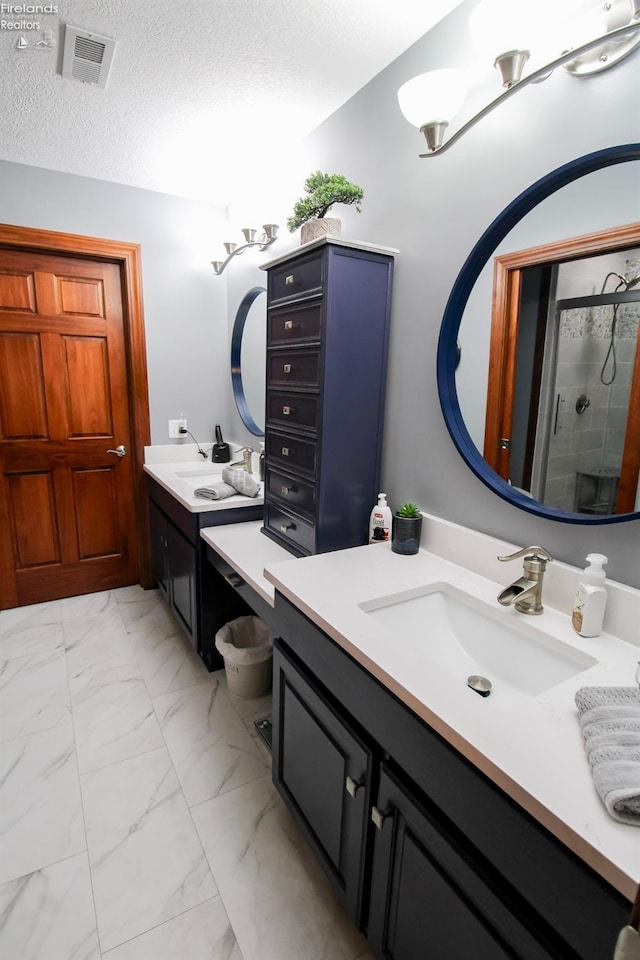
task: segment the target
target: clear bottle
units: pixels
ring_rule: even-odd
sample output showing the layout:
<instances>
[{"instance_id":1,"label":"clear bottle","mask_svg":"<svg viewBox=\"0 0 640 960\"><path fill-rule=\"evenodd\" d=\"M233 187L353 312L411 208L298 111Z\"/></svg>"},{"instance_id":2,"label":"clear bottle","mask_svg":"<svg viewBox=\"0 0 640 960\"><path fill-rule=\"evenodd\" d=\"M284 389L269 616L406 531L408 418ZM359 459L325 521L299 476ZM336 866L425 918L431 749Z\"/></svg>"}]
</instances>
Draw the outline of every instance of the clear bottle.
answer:
<instances>
[{"instance_id":1,"label":"clear bottle","mask_svg":"<svg viewBox=\"0 0 640 960\"><path fill-rule=\"evenodd\" d=\"M577 588L572 617L572 625L579 635L585 637L594 637L599 635L602 628L607 596L607 592L604 584L606 577L603 565L607 563L607 556L593 553L586 556L587 564Z\"/></svg>"},{"instance_id":2,"label":"clear bottle","mask_svg":"<svg viewBox=\"0 0 640 960\"><path fill-rule=\"evenodd\" d=\"M385 492L378 495L378 503L373 509L370 516L369 537L369 543L378 543L389 542L392 522L391 511L388 505Z\"/></svg>"}]
</instances>

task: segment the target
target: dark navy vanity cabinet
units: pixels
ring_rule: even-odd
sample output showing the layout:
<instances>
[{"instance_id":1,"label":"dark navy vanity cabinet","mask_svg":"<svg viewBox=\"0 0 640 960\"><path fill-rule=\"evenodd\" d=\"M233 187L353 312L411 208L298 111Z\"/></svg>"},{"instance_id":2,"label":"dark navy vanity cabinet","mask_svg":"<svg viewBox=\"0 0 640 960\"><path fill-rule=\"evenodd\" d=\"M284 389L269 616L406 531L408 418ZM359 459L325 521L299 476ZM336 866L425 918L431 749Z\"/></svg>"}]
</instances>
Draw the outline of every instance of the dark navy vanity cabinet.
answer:
<instances>
[{"instance_id":1,"label":"dark navy vanity cabinet","mask_svg":"<svg viewBox=\"0 0 640 960\"><path fill-rule=\"evenodd\" d=\"M366 543L370 512L378 496L394 251L365 244L350 244L337 239L323 238L267 264L267 328L266 457L264 533L298 557Z\"/></svg>"},{"instance_id":2,"label":"dark navy vanity cabinet","mask_svg":"<svg viewBox=\"0 0 640 960\"><path fill-rule=\"evenodd\" d=\"M262 505L253 506L249 500L246 507L216 511L192 512L182 505L153 478L147 475L150 524L152 573L159 588L193 647L202 658L209 671L221 668L224 662L214 645L215 632L228 621L253 611L223 576L206 561L206 546L199 533L203 527L260 519Z\"/></svg>"},{"instance_id":3,"label":"dark navy vanity cabinet","mask_svg":"<svg viewBox=\"0 0 640 960\"><path fill-rule=\"evenodd\" d=\"M632 905L377 681L283 596L276 592L275 610L279 633L274 654L273 779L351 917L367 937L374 956L384 960L611 960L619 930L627 923Z\"/></svg>"}]
</instances>

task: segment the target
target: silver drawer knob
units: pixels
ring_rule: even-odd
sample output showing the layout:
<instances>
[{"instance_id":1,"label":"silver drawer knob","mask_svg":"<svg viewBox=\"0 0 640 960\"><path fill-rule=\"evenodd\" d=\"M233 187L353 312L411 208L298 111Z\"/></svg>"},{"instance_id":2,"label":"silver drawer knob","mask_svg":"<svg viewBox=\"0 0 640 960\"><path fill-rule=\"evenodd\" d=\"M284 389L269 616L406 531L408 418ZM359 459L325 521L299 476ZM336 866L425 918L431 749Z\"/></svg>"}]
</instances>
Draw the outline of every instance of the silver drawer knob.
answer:
<instances>
[{"instance_id":1,"label":"silver drawer knob","mask_svg":"<svg viewBox=\"0 0 640 960\"><path fill-rule=\"evenodd\" d=\"M291 373L293 368L291 363L285 363L283 366L283 372L287 374Z\"/></svg>"},{"instance_id":2,"label":"silver drawer knob","mask_svg":"<svg viewBox=\"0 0 640 960\"><path fill-rule=\"evenodd\" d=\"M284 523L279 526L281 527L280 528L281 532L286 533L290 530L295 530L297 526L293 523L288 524Z\"/></svg>"},{"instance_id":3,"label":"silver drawer knob","mask_svg":"<svg viewBox=\"0 0 640 960\"><path fill-rule=\"evenodd\" d=\"M283 415L287 416L291 415L292 411L292 407L287 405L286 405L282 407L282 411Z\"/></svg>"},{"instance_id":4,"label":"silver drawer knob","mask_svg":"<svg viewBox=\"0 0 640 960\"><path fill-rule=\"evenodd\" d=\"M378 830L382 830L385 819L390 815L381 811L375 806L373 806L371 812L371 819L374 824Z\"/></svg>"},{"instance_id":5,"label":"silver drawer knob","mask_svg":"<svg viewBox=\"0 0 640 960\"><path fill-rule=\"evenodd\" d=\"M294 285L295 282L294 275L287 275L285 279L285 285L288 286Z\"/></svg>"},{"instance_id":6,"label":"silver drawer knob","mask_svg":"<svg viewBox=\"0 0 640 960\"><path fill-rule=\"evenodd\" d=\"M290 456L290 449L287 447L282 447L281 450L281 455L285 457L286 457Z\"/></svg>"},{"instance_id":7,"label":"silver drawer knob","mask_svg":"<svg viewBox=\"0 0 640 960\"><path fill-rule=\"evenodd\" d=\"M286 320L284 323L284 329L288 331L290 331L294 329L295 325L293 320Z\"/></svg>"},{"instance_id":8,"label":"silver drawer knob","mask_svg":"<svg viewBox=\"0 0 640 960\"><path fill-rule=\"evenodd\" d=\"M345 788L347 792L351 797L355 798L359 789L365 784L361 781L356 781L351 777L347 775L345 783Z\"/></svg>"}]
</instances>

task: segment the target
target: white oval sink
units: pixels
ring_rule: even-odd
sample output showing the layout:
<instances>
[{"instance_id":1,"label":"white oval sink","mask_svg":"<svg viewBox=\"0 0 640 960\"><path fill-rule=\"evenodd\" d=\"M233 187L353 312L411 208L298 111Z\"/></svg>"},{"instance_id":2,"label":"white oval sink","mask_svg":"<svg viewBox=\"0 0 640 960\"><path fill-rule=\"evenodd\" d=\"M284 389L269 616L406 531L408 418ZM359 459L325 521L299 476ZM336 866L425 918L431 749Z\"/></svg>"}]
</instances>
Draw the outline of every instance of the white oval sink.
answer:
<instances>
[{"instance_id":1,"label":"white oval sink","mask_svg":"<svg viewBox=\"0 0 640 960\"><path fill-rule=\"evenodd\" d=\"M416 655L433 661L464 683L470 675L480 675L489 679L496 694L512 692L535 696L597 664L594 658L535 627L518 614L518 619L499 608L494 609L486 603L446 583L438 583L365 602L359 607L393 634L394 642L404 647L408 644L415 648Z\"/></svg>"}]
</instances>

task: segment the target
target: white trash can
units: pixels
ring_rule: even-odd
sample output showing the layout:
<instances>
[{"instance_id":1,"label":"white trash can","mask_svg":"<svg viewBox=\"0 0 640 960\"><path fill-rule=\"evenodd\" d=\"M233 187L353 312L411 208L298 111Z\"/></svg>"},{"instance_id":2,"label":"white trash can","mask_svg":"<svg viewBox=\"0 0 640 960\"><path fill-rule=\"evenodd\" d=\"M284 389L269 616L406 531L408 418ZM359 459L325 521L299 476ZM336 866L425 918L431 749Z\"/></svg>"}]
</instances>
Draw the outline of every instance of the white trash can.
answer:
<instances>
[{"instance_id":1,"label":"white trash can","mask_svg":"<svg viewBox=\"0 0 640 960\"><path fill-rule=\"evenodd\" d=\"M258 616L244 616L225 624L215 635L215 646L224 659L226 677L229 693L238 698L247 699L259 697L267 693L271 687L272 677L273 633Z\"/></svg>"}]
</instances>

